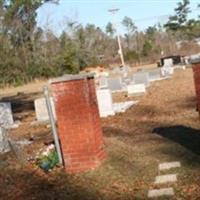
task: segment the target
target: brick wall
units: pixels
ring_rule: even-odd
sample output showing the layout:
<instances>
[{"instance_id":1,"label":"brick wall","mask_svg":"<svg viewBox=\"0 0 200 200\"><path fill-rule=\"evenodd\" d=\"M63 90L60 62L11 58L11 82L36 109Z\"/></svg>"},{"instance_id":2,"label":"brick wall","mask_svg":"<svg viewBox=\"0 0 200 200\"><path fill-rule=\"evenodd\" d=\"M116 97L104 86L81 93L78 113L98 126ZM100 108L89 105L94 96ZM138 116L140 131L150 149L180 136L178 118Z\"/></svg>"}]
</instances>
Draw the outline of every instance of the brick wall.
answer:
<instances>
[{"instance_id":1,"label":"brick wall","mask_svg":"<svg viewBox=\"0 0 200 200\"><path fill-rule=\"evenodd\" d=\"M194 65L193 63L192 70L193 68L193 73L195 88L197 103L197 109L199 112L200 115L200 63L195 63Z\"/></svg>"},{"instance_id":2,"label":"brick wall","mask_svg":"<svg viewBox=\"0 0 200 200\"><path fill-rule=\"evenodd\" d=\"M82 172L94 168L99 165L106 156L103 148L104 146L102 133L99 114L97 103L96 93L95 88L94 82L94 78L90 77L89 78L85 78L77 79L73 80L73 79L68 80L59 82L52 82L51 87L54 99L57 118L59 137L61 142L61 146L64 160L65 168L68 172Z\"/></svg>"}]
</instances>

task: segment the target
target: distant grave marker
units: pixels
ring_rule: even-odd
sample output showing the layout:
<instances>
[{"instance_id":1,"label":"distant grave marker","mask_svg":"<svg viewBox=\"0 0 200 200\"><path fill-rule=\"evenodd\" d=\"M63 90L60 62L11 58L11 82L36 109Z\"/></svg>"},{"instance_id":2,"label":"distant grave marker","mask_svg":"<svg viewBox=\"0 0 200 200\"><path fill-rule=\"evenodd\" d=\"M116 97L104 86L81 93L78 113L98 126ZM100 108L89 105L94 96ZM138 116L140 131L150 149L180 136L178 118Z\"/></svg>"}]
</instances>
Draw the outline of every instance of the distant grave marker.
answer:
<instances>
[{"instance_id":1,"label":"distant grave marker","mask_svg":"<svg viewBox=\"0 0 200 200\"><path fill-rule=\"evenodd\" d=\"M100 76L99 79L99 88L102 89L104 88L108 88L108 78L104 76Z\"/></svg>"},{"instance_id":2,"label":"distant grave marker","mask_svg":"<svg viewBox=\"0 0 200 200\"><path fill-rule=\"evenodd\" d=\"M1 102L0 105L0 126L4 128L12 128L12 127L14 124L12 113L11 107L11 103L7 102Z\"/></svg>"},{"instance_id":3,"label":"distant grave marker","mask_svg":"<svg viewBox=\"0 0 200 200\"><path fill-rule=\"evenodd\" d=\"M115 77L117 78L109 78L108 81L108 88L112 91L121 91L123 89L122 84L122 79L119 77Z\"/></svg>"},{"instance_id":4,"label":"distant grave marker","mask_svg":"<svg viewBox=\"0 0 200 200\"><path fill-rule=\"evenodd\" d=\"M48 121L49 119L48 111L46 106L46 102L45 98L38 98L40 99L36 99L34 102L35 109L36 115L36 117L37 121L42 122ZM54 119L56 119L55 108L52 96L50 99L53 112L54 116Z\"/></svg>"},{"instance_id":5,"label":"distant grave marker","mask_svg":"<svg viewBox=\"0 0 200 200\"><path fill-rule=\"evenodd\" d=\"M138 72L134 74L133 77L133 83L136 84L145 84L145 85L147 88L150 84L149 80L149 76L148 72Z\"/></svg>"},{"instance_id":6,"label":"distant grave marker","mask_svg":"<svg viewBox=\"0 0 200 200\"><path fill-rule=\"evenodd\" d=\"M149 70L148 74L149 72L149 80L152 81L160 80L161 78L161 69L159 68L155 68L157 69L153 69Z\"/></svg>"},{"instance_id":7,"label":"distant grave marker","mask_svg":"<svg viewBox=\"0 0 200 200\"><path fill-rule=\"evenodd\" d=\"M145 84L132 84L127 86L128 95L138 95L142 94L146 92L146 89Z\"/></svg>"}]
</instances>

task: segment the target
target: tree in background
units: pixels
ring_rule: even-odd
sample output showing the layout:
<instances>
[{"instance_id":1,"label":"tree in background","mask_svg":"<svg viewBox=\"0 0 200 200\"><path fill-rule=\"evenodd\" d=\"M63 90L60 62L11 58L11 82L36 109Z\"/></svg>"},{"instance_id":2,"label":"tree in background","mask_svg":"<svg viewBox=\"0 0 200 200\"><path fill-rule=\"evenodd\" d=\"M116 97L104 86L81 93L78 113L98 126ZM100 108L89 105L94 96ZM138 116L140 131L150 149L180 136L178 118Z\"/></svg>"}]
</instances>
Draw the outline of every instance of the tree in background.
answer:
<instances>
[{"instance_id":1,"label":"tree in background","mask_svg":"<svg viewBox=\"0 0 200 200\"><path fill-rule=\"evenodd\" d=\"M131 43L130 39L133 34L134 34L137 29L137 28L134 23L132 19L129 17L125 16L122 22L122 24L125 28L127 32L125 35L126 40L128 48L129 50L130 48L130 41Z\"/></svg>"},{"instance_id":2,"label":"tree in background","mask_svg":"<svg viewBox=\"0 0 200 200\"><path fill-rule=\"evenodd\" d=\"M108 22L106 26L106 30L105 30L108 35L112 37L113 37L113 36L116 31L116 30L111 22Z\"/></svg>"}]
</instances>

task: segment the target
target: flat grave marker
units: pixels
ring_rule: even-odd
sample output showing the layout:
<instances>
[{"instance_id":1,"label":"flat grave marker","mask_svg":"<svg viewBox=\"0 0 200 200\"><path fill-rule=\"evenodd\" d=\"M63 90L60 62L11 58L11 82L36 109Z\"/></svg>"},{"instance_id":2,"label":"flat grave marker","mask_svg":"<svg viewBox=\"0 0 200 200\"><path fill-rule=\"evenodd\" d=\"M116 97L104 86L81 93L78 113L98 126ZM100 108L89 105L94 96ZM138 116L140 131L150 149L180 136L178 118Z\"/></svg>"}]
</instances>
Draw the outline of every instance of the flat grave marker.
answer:
<instances>
[{"instance_id":1,"label":"flat grave marker","mask_svg":"<svg viewBox=\"0 0 200 200\"><path fill-rule=\"evenodd\" d=\"M174 195L174 191L173 188L169 187L171 188L167 188L157 189L149 190L148 194L148 198L153 198L165 196L173 196Z\"/></svg>"},{"instance_id":2,"label":"flat grave marker","mask_svg":"<svg viewBox=\"0 0 200 200\"><path fill-rule=\"evenodd\" d=\"M165 175L157 176L155 180L155 184L159 184L171 182L176 182L177 180L177 175L175 174L167 174L169 175Z\"/></svg>"},{"instance_id":3,"label":"flat grave marker","mask_svg":"<svg viewBox=\"0 0 200 200\"><path fill-rule=\"evenodd\" d=\"M158 167L160 171L163 170L168 170L173 168L177 168L181 167L181 163L178 161L174 162L168 162L159 164L159 167Z\"/></svg>"}]
</instances>

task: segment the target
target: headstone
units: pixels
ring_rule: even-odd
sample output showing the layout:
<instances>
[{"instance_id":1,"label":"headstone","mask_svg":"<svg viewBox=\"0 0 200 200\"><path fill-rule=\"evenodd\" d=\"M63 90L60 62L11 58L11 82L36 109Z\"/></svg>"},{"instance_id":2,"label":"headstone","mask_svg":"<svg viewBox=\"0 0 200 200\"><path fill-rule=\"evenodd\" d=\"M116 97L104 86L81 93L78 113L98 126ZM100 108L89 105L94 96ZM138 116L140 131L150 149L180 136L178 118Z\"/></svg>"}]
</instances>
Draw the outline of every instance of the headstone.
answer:
<instances>
[{"instance_id":1,"label":"headstone","mask_svg":"<svg viewBox=\"0 0 200 200\"><path fill-rule=\"evenodd\" d=\"M40 99L36 99L34 102L35 109L36 115L36 117L37 121L41 122L48 121L49 119L48 111L47 109L46 102L45 98L38 98ZM55 107L54 104L52 96L50 99L51 105L53 111L54 119L56 119Z\"/></svg>"},{"instance_id":2,"label":"headstone","mask_svg":"<svg viewBox=\"0 0 200 200\"><path fill-rule=\"evenodd\" d=\"M146 92L146 89L145 84L132 84L127 86L128 95L137 95L142 94Z\"/></svg>"},{"instance_id":3,"label":"headstone","mask_svg":"<svg viewBox=\"0 0 200 200\"><path fill-rule=\"evenodd\" d=\"M121 91L123 88L122 83L122 79L119 77L115 77L117 78L109 78L108 81L108 88L112 91Z\"/></svg>"},{"instance_id":4,"label":"headstone","mask_svg":"<svg viewBox=\"0 0 200 200\"><path fill-rule=\"evenodd\" d=\"M110 115L114 115L115 114L113 109L113 105L111 91L108 89L101 89L96 91L97 95L98 106L100 115L100 117L106 117Z\"/></svg>"},{"instance_id":5,"label":"headstone","mask_svg":"<svg viewBox=\"0 0 200 200\"><path fill-rule=\"evenodd\" d=\"M107 88L108 88L108 78L105 76L100 76L99 79L99 87L100 89Z\"/></svg>"},{"instance_id":6,"label":"headstone","mask_svg":"<svg viewBox=\"0 0 200 200\"><path fill-rule=\"evenodd\" d=\"M0 126L6 128L11 128L14 124L12 113L11 107L11 103L7 102L1 102L0 105Z\"/></svg>"},{"instance_id":7,"label":"headstone","mask_svg":"<svg viewBox=\"0 0 200 200\"><path fill-rule=\"evenodd\" d=\"M149 70L148 74L149 72L149 80L152 81L156 81L161 79L161 69L159 68L155 68L157 69L153 69Z\"/></svg>"},{"instance_id":8,"label":"headstone","mask_svg":"<svg viewBox=\"0 0 200 200\"><path fill-rule=\"evenodd\" d=\"M133 83L136 84L145 84L146 88L147 87L150 85L149 78L149 73L147 72L138 72L134 74L133 77Z\"/></svg>"},{"instance_id":9,"label":"headstone","mask_svg":"<svg viewBox=\"0 0 200 200\"><path fill-rule=\"evenodd\" d=\"M164 59L164 66L173 66L173 59L169 58L168 59Z\"/></svg>"},{"instance_id":10,"label":"headstone","mask_svg":"<svg viewBox=\"0 0 200 200\"><path fill-rule=\"evenodd\" d=\"M174 68L170 66L164 66L161 68L161 72L162 76L169 76L173 74L174 72Z\"/></svg>"},{"instance_id":11,"label":"headstone","mask_svg":"<svg viewBox=\"0 0 200 200\"><path fill-rule=\"evenodd\" d=\"M9 151L10 150L8 140L6 136L6 130L4 128L0 127L0 153L4 153Z\"/></svg>"}]
</instances>

